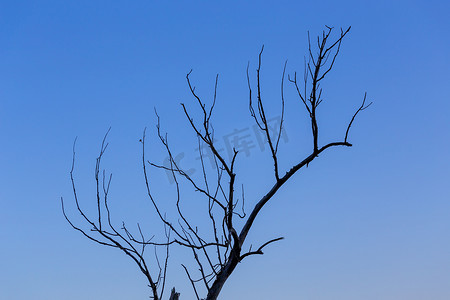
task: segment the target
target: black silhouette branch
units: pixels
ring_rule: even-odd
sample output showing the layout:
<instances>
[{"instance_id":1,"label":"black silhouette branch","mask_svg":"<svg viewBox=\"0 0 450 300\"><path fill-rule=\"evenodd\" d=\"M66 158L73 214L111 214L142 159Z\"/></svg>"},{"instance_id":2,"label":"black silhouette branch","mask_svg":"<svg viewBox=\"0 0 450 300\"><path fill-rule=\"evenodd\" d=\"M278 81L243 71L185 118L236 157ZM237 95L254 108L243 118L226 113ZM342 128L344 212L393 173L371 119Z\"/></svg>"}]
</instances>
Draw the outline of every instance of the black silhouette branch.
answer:
<instances>
[{"instance_id":1,"label":"black silhouette branch","mask_svg":"<svg viewBox=\"0 0 450 300\"><path fill-rule=\"evenodd\" d=\"M264 254L262 251L263 248L270 244L274 242L280 241L280 240L284 239L284 237L280 237L268 241L263 244L255 251L251 251L251 249L246 253L240 256L240 260L242 261L245 257L247 257L251 255L260 255Z\"/></svg>"},{"instance_id":2,"label":"black silhouette branch","mask_svg":"<svg viewBox=\"0 0 450 300\"><path fill-rule=\"evenodd\" d=\"M244 185L239 183L241 179L235 172L239 151L234 147L231 157L227 159L221 154L214 138L214 129L212 125L212 117L217 98L218 84L218 75L215 79L213 98L208 106L191 81L192 70L187 73L186 80L191 95L200 109L200 116L195 120L183 102L181 105L188 124L197 138L202 173L200 179L194 177L180 166L170 147L167 134L162 132L159 115L155 112L157 120L156 130L159 140L166 152L169 164L159 165L146 159L146 129L141 138L142 152L142 166L146 191L155 213L165 230L165 239L161 241L154 240L154 236L147 238L138 223L138 234L134 235L123 223L119 231L113 225L108 204L108 197L112 176L101 170L101 161L108 145L106 141L109 129L104 138L95 165L96 196L96 216L92 220L80 206L74 179L75 151L75 143L70 176L77 211L89 228L88 230L78 226L67 216L62 197L61 202L64 216L72 228L80 232L89 239L99 244L119 249L132 259L147 278L153 299L162 299L165 286L170 247L177 246L187 250L192 254L192 262L196 269L190 270L191 265L183 262L182 266L193 289L196 299L200 299L200 290L206 290L206 300L216 300L229 277L244 258L254 255L261 255L267 246L284 239L280 237L261 242L257 250L242 251L244 245L256 219L266 205L276 194L280 188L300 170L308 165L327 150L336 147L351 147L348 137L356 116L373 103L366 104L366 94L347 125L343 139L322 143L319 138L319 121L317 117L318 106L323 102L321 83L335 65L343 40L351 28L340 30L337 38L332 39L333 27L326 27L313 46L308 32L308 58L305 62L304 76L302 82L298 81L296 72L287 78L294 88L310 120L312 137L312 146L309 154L292 165L283 172L279 162L278 151L285 122L285 83L287 64L286 59L281 74L281 88L280 92L281 116L279 124L271 127L269 113L264 105L261 79L263 46L259 52L255 86L251 83L248 63L246 73L249 92L249 107L250 115L264 137L273 163L274 182L254 204L248 215L245 211ZM176 220L171 220L161 209L153 193L147 166L168 172L174 181ZM199 229L198 220L188 216L182 209L182 200L181 182L184 182L204 199L202 203L206 208L208 227ZM203 149L211 152L216 172L212 175L207 172L205 166L205 154ZM144 255L148 246L155 248L154 261L150 264ZM178 299L179 295L173 288L170 299ZM164 259L160 259L158 252L160 248L164 248ZM241 195L236 193L241 185Z\"/></svg>"},{"instance_id":3,"label":"black silhouette branch","mask_svg":"<svg viewBox=\"0 0 450 300\"><path fill-rule=\"evenodd\" d=\"M72 165L70 175L73 193L77 210L84 220L91 228L88 230L75 225L66 214L64 200L61 196L62 211L65 218L72 228L81 233L89 239L101 245L117 248L123 252L137 264L141 272L145 275L152 293L151 298L156 299L161 299L159 296L163 294L164 288L164 284L161 285L160 291L158 291L159 280L163 279L164 282L167 269L168 249L165 263L163 267L160 267L160 274L164 273L164 276L158 276L158 280L153 279L146 261L143 257L146 243L141 243L140 250L138 250L134 240L123 223L122 229L126 235L121 234L112 224L110 212L108 204L108 196L110 184L113 176L111 174L106 181L106 172L102 171L103 177L99 176L101 168L101 162L108 145L105 141L110 130L108 130L103 139L99 155L96 160L95 173L97 209L97 225L88 217L81 207L77 194L74 176L75 156L75 149L76 139L73 146ZM102 214L103 208L107 213L107 219L106 224ZM142 240L145 241L142 231L139 229Z\"/></svg>"}]
</instances>

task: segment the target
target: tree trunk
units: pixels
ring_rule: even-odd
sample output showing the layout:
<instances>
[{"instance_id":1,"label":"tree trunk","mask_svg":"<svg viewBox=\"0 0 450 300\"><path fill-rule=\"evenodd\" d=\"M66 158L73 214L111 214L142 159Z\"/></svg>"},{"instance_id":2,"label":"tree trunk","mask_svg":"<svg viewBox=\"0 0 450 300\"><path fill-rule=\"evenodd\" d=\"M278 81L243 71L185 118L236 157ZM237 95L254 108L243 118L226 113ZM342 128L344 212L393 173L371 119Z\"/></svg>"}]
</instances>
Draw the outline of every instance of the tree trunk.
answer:
<instances>
[{"instance_id":1,"label":"tree trunk","mask_svg":"<svg viewBox=\"0 0 450 300\"><path fill-rule=\"evenodd\" d=\"M216 300L221 291L221 290L224 285L226 281L233 271L239 262L236 256L237 255L233 255L232 259L230 259L226 266L223 269L221 273L219 273L216 279L210 289L207 296L206 300Z\"/></svg>"}]
</instances>

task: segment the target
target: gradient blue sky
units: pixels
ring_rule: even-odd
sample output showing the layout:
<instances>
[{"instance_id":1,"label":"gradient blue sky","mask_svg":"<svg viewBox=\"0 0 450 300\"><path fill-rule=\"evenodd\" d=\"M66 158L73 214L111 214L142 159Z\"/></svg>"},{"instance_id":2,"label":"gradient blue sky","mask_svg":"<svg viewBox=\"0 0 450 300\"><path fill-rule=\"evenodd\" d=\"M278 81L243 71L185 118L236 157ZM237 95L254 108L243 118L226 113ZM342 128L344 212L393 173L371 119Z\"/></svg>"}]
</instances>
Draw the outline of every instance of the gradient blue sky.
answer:
<instances>
[{"instance_id":1,"label":"gradient blue sky","mask_svg":"<svg viewBox=\"0 0 450 300\"><path fill-rule=\"evenodd\" d=\"M220 136L253 125L248 113L245 68L249 60L254 71L258 52L264 43L263 70L264 98L273 116L278 116L280 76L285 59L289 59L287 73L302 72L308 29L314 36L326 26L352 26L333 71L324 85L326 101L320 107L322 143L342 137L346 123L366 90L374 105L358 117L350 134L354 148L330 150L289 182L256 221L250 240L255 243L282 235L287 239L267 248L264 256L250 258L240 265L223 290L221 299L246 299L445 300L450 299L450 95L449 91L450 5L445 1L299 1L228 1L224 5L214 1L147 1L1 1L0 6L0 240L0 299L146 299L149 292L144 280L133 263L121 253L91 243L69 227L60 212L60 196L72 201L69 174L72 142L78 135L76 176L82 200L86 207L94 200L93 175L95 160L104 133L112 125L105 165L114 175L111 199L116 221L149 222L149 235L153 229L140 167L140 137L144 127L148 127L149 157L160 163L164 157L154 135L154 106L158 109L164 128L177 152L186 152L186 167L195 166L195 142L181 113L179 103L195 104L187 89L185 74L193 67L192 79L199 93L207 99L211 99L215 74L220 74L215 125ZM311 142L306 116L291 87L287 86L287 143L281 143L281 167L284 171L310 150ZM249 208L273 181L269 153L254 149L249 157L241 156L238 179L245 183ZM184 299L194 298L179 263L192 257L174 252L168 285L177 285ZM162 173L152 173L156 193L163 203L170 203L170 185Z\"/></svg>"}]
</instances>

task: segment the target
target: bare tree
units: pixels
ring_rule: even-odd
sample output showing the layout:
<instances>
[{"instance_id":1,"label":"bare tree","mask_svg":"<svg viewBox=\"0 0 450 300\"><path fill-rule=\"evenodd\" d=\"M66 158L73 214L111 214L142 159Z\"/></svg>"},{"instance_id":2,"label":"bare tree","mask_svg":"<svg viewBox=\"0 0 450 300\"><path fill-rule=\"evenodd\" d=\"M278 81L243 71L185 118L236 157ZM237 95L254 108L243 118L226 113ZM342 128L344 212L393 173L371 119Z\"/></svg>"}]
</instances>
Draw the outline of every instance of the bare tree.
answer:
<instances>
[{"instance_id":1,"label":"bare tree","mask_svg":"<svg viewBox=\"0 0 450 300\"><path fill-rule=\"evenodd\" d=\"M298 171L310 163L326 150L340 146L348 147L352 146L348 139L351 127L357 115L372 103L366 104L366 95L348 123L342 139L323 144L319 142L319 123L317 117L317 110L322 101L322 92L321 83L333 67L340 50L341 44L350 29L340 30L338 37L332 41L333 28L327 26L313 46L308 33L309 51L302 80L298 80L297 73L287 77L288 82L294 87L310 119L313 144L310 154L299 161L286 171L280 170L278 160L278 149L283 127L285 104L284 88L286 79L286 61L281 77L281 120L276 131L271 130L268 117L262 98L260 76L263 47L260 52L256 72L255 89L251 83L248 65L247 72L250 115L263 135L270 151L273 167L274 183L256 203L248 215L244 211L244 189L238 187L236 182L235 164L239 151L234 148L231 159L225 158L218 149L214 137L214 131L211 121L216 99L218 77L216 77L212 104L208 107L195 91L190 79L191 71L186 77L188 87L201 111L200 120L194 120L185 104L181 104L188 122L198 139L200 159L202 170L202 180L195 179L178 164L169 146L167 134L162 133L157 113L157 134L169 157L169 166L156 164L147 160L145 156L145 129L141 141L142 148L142 166L146 189L157 216L165 227L165 240L156 242L146 236L138 223L137 234L133 234L123 223L120 229L113 225L108 204L108 196L111 179L101 168L102 158L108 145L106 141L108 132L104 137L96 163L95 171L97 212L95 219L89 218L80 205L74 179L75 147L73 153L72 167L70 174L75 202L78 212L90 228L87 230L74 224L67 215L61 198L63 214L71 226L89 239L99 244L119 249L133 260L147 279L153 299L162 299L165 287L169 254L169 249L173 246L177 245L190 251L197 268L195 273L185 264L181 264L197 298L200 299L200 289L207 292L206 300L217 299L224 285L239 263L249 256L262 254L265 247L284 238L279 237L263 242L255 248L243 246L256 218L264 207L284 184ZM161 210L151 188L147 169L149 166L170 172L175 184L177 220L173 222ZM184 181L205 199L210 227L199 230L196 225L183 211L181 204L180 180ZM206 173L203 153L200 146L204 146L212 152L216 170L213 176ZM164 258L160 259L156 250L151 265L144 255L148 246L164 250ZM178 299L179 295L173 288L169 299ZM238 207L238 198L242 201ZM208 229L210 234L204 234Z\"/></svg>"}]
</instances>

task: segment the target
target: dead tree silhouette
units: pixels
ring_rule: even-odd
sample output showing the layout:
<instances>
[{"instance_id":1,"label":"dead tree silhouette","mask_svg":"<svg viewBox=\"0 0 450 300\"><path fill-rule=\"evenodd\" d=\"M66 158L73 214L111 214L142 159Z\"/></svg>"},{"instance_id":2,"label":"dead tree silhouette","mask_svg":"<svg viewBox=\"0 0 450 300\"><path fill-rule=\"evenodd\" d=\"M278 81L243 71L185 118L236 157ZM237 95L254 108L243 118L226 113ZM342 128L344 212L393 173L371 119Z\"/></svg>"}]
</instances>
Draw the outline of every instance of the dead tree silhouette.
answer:
<instances>
[{"instance_id":1,"label":"dead tree silhouette","mask_svg":"<svg viewBox=\"0 0 450 300\"><path fill-rule=\"evenodd\" d=\"M207 300L217 299L224 285L239 263L249 256L263 254L263 250L269 245L284 238L279 237L263 242L258 248L244 247L247 236L252 229L255 220L265 206L277 192L293 175L306 166L327 150L336 147L350 147L349 132L357 115L372 103L366 104L366 94L346 126L342 139L323 144L319 143L319 121L317 117L317 110L322 101L322 92L321 83L333 67L340 50L341 44L350 29L340 29L338 37L332 40L333 27L326 27L313 46L308 33L309 48L303 78L299 81L296 73L287 77L287 81L293 86L309 117L313 142L310 154L300 160L289 169L280 171L278 152L285 114L284 86L286 82L286 62L283 69L281 79L281 120L275 135L270 129L268 116L262 98L260 77L263 48L259 54L256 72L256 84L254 90L250 78L249 69L247 65L247 76L249 95L249 111L257 127L264 136L271 155L274 183L256 203L248 215L237 209L239 196L243 208L244 193L237 195L235 164L239 151L233 148L232 158L228 159L221 154L214 139L214 130L211 124L212 116L216 101L218 77L216 77L212 104L208 107L196 92L190 80L191 71L186 76L188 88L201 113L201 121L194 120L186 105L180 104L191 128L197 136L199 145L205 146L212 152L216 168L214 181L206 174L204 163L204 154L199 150L204 180L198 181L191 177L177 162L169 146L167 135L162 133L157 113L157 134L169 157L169 166L161 165L148 161L145 156L146 134L145 129L141 141L142 149L142 167L147 193L157 216L165 227L165 239L157 242L145 237L143 230L138 223L137 234L133 234L123 222L119 229L112 223L108 200L111 179L101 167L101 162L108 145L106 140L108 133L104 137L95 167L96 193L96 219L89 218L80 205L74 178L75 152L75 142L70 175L76 209L89 228L89 230L77 225L67 216L63 198L61 200L63 214L69 224L87 238L99 244L119 249L134 261L147 280L151 291L150 297L157 300L163 298L165 288L170 247L177 246L188 249L199 271L196 275L186 264L181 264L197 298L201 300L199 286L205 291ZM176 222L169 220L160 208L150 186L148 166L164 170L172 175L177 196L176 207L178 218ZM185 215L181 206L180 180L184 180L198 193L204 196L211 225L211 234L205 237L196 226L194 221ZM154 264L150 264L144 254L148 246L163 249L164 259L159 259L155 249L156 259ZM178 299L179 295L173 288L169 299ZM242 226L237 227L235 220L240 219Z\"/></svg>"}]
</instances>

